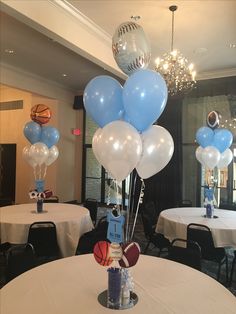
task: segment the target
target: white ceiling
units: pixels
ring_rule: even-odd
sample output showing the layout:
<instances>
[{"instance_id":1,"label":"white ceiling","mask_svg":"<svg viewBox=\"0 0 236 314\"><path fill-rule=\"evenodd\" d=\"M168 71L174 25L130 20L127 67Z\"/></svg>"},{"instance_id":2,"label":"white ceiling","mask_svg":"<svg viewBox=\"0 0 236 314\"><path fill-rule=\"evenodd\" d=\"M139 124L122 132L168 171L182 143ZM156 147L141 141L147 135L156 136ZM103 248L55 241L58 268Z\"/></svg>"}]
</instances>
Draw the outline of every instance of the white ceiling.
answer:
<instances>
[{"instance_id":1,"label":"white ceiling","mask_svg":"<svg viewBox=\"0 0 236 314\"><path fill-rule=\"evenodd\" d=\"M152 57L149 68L154 68L154 59L170 49L171 33L171 13L168 8L174 4L178 6L175 16L175 31L174 46L182 52L188 60L194 63L197 71L197 79L229 76L236 75L236 48L230 48L230 44L236 44L236 0L222 1L192 1L188 0L182 1L159 0L153 1L121 1L117 0L95 1L51 0L50 2L59 3L71 7L86 16L88 22L92 22L106 33L110 39L119 25L123 22L130 20L132 15L142 17L138 22L143 28L150 41ZM93 77L102 74L114 75L103 69L97 60L90 61L85 59L86 55L80 56L77 49L68 49L68 45L63 46L63 41L50 40L48 33L41 29L40 33L28 20L26 25L19 15L6 11L7 1L1 8L9 14L2 13L0 37L1 45L1 62L17 67L57 82L73 90L83 90L88 81ZM6 53L4 49L12 49L16 52L12 54ZM67 77L62 77L63 73L67 73ZM19 4L27 1L18 0ZM62 23L61 28L67 27Z\"/></svg>"}]
</instances>

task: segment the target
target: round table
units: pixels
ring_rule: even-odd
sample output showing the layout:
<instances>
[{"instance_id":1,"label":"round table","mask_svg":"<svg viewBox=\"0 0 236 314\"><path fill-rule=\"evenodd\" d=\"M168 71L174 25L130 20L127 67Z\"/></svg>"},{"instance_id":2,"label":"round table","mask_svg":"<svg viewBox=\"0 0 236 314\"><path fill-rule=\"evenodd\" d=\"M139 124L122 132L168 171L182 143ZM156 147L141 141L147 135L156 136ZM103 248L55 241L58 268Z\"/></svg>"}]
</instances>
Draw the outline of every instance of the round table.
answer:
<instances>
[{"instance_id":1,"label":"round table","mask_svg":"<svg viewBox=\"0 0 236 314\"><path fill-rule=\"evenodd\" d=\"M0 290L1 305L0 310L1 314L14 314L18 313L31 314L40 314L44 313L57 314L76 314L80 313L87 314L102 314L115 312L114 310L108 309L100 304L97 299L100 293L107 289L108 274L105 267L98 265L91 254L66 258L51 262L35 268L21 275L10 282ZM164 259L150 256L141 255L137 265L131 268L131 273L134 280L134 291L138 296L138 303L132 308L124 311L128 313L144 314L142 313L154 314L190 314L207 314L212 313L216 314L229 313L235 314L236 304L236 298L226 288L210 277L196 270L181 264Z\"/></svg>"},{"instance_id":2,"label":"round table","mask_svg":"<svg viewBox=\"0 0 236 314\"><path fill-rule=\"evenodd\" d=\"M191 223L195 223L202 224L208 226L211 230L215 247L236 247L236 211L225 210L221 209L215 209L213 214L219 218L207 218L203 216L207 213L205 208L184 207L182 208L173 208L162 211L159 216L156 228L156 232L161 233L166 237L171 240L175 238L181 238L186 239L187 235L187 225Z\"/></svg>"},{"instance_id":3,"label":"round table","mask_svg":"<svg viewBox=\"0 0 236 314\"><path fill-rule=\"evenodd\" d=\"M42 206L45 212L41 213L36 213L36 205L34 202L29 204L24 204L8 206L0 208L0 238L2 243L7 242L18 244L27 242L29 227L33 222L42 221L50 221L54 222L56 226L58 243L63 257L71 256L74 255L80 236L84 234L84 233L93 229L93 224L91 220L89 212L86 208L76 205L61 203L46 203Z\"/></svg>"}]
</instances>

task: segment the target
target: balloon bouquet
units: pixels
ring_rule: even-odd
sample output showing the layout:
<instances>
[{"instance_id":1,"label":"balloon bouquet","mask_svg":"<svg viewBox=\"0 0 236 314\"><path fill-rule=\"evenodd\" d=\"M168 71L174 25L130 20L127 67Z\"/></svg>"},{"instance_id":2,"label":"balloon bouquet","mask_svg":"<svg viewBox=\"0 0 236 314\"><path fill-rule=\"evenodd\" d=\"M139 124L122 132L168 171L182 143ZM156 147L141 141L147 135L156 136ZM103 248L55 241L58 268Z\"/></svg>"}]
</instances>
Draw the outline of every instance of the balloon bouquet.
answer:
<instances>
[{"instance_id":1,"label":"balloon bouquet","mask_svg":"<svg viewBox=\"0 0 236 314\"><path fill-rule=\"evenodd\" d=\"M220 128L219 127L221 116L218 111L212 111L208 113L206 121L208 126L204 126L198 129L196 133L196 141L200 145L196 150L196 157L198 161L202 164L202 166L208 169L212 172L211 178L211 182L205 185L204 190L204 204L207 209L206 216L212 219L213 215L213 208L214 190L217 180L214 179L213 171L216 166L219 170L228 166L232 160L233 156L232 152L229 147L230 147L233 141L233 135L228 129Z\"/></svg>"},{"instance_id":2,"label":"balloon bouquet","mask_svg":"<svg viewBox=\"0 0 236 314\"><path fill-rule=\"evenodd\" d=\"M32 107L30 116L32 121L27 122L24 127L23 133L27 139L31 144L30 146L25 146L23 150L23 157L29 165L33 168L35 181L35 190L30 191L29 196L33 199L37 199L37 212L39 213L43 212L43 200L48 197L52 196L52 191L44 189L44 180L46 175L47 167L51 165L58 157L59 153L57 146L55 145L58 141L60 136L59 132L56 128L49 126L43 126L50 121L51 117L51 111L48 106L42 104L38 104Z\"/></svg>"},{"instance_id":3,"label":"balloon bouquet","mask_svg":"<svg viewBox=\"0 0 236 314\"><path fill-rule=\"evenodd\" d=\"M96 158L118 184L129 176L135 168L142 181L142 186L139 199L139 204L142 200L144 185L143 180L152 176L164 168L171 159L174 149L174 144L171 135L165 128L153 124L160 116L165 108L168 95L166 83L160 74L147 68L150 60L150 49L147 39L141 26L133 22L125 22L118 27L112 39L112 47L113 55L117 64L123 72L129 75L123 87L118 81L107 75L96 76L86 86L83 97L86 112L99 126L92 139L92 148ZM121 213L117 198L116 213L108 213L108 220L109 224L107 238L111 242L122 246L123 254L125 254L125 247L131 242L137 216L135 217L132 234L129 229L130 205L130 199L126 215L126 235L123 239L123 232L124 218ZM120 293L115 293L116 297L109 301L107 307L120 308ZM115 262L122 259L122 254L115 255L119 250L115 249L104 255ZM120 281L116 278L121 276L120 270L108 272L115 282ZM100 264L108 266L103 258ZM138 245L130 245L136 248ZM129 267L134 263L128 263ZM135 250L136 254L141 251ZM116 292L120 289L115 288ZM138 215L138 207L136 211Z\"/></svg>"}]
</instances>

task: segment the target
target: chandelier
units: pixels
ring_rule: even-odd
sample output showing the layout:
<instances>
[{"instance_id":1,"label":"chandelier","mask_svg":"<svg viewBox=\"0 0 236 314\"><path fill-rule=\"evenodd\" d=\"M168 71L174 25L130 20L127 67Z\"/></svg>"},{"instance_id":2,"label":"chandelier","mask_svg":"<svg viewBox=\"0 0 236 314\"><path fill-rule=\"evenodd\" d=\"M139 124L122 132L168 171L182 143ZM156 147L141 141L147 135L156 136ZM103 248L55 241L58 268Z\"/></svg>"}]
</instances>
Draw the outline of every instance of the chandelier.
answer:
<instances>
[{"instance_id":1,"label":"chandelier","mask_svg":"<svg viewBox=\"0 0 236 314\"><path fill-rule=\"evenodd\" d=\"M174 13L177 9L177 6L173 5L168 8L172 13L172 29L171 46L171 50L169 53L165 53L162 58L158 58L155 60L156 64L155 69L158 72L162 75L166 82L169 94L173 95L190 90L195 86L196 80L195 82L196 71L194 71L194 64L188 64L188 60L177 50L173 49L174 37Z\"/></svg>"}]
</instances>

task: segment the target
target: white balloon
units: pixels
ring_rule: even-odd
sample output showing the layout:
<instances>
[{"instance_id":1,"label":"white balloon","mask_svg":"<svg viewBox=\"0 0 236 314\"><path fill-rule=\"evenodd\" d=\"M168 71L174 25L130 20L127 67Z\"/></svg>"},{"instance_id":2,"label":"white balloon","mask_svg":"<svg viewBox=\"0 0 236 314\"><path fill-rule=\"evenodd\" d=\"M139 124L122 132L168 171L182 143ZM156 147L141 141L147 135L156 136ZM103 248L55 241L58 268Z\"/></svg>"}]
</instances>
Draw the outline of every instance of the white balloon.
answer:
<instances>
[{"instance_id":1,"label":"white balloon","mask_svg":"<svg viewBox=\"0 0 236 314\"><path fill-rule=\"evenodd\" d=\"M41 166L47 159L49 155L49 151L48 146L41 142L38 142L32 145L31 146L29 150L29 156L37 165Z\"/></svg>"},{"instance_id":2,"label":"white balloon","mask_svg":"<svg viewBox=\"0 0 236 314\"><path fill-rule=\"evenodd\" d=\"M58 148L54 145L49 149L49 154L47 159L46 159L45 163L48 167L50 165L58 158L59 154Z\"/></svg>"},{"instance_id":3,"label":"white balloon","mask_svg":"<svg viewBox=\"0 0 236 314\"><path fill-rule=\"evenodd\" d=\"M142 143L141 138L137 130L133 126L126 122L122 121L115 121L106 125L99 134L99 136L96 135L92 143L93 150L97 159L111 175L115 180L121 181L125 179L131 172L136 166L140 158L142 150Z\"/></svg>"},{"instance_id":4,"label":"white balloon","mask_svg":"<svg viewBox=\"0 0 236 314\"><path fill-rule=\"evenodd\" d=\"M148 178L152 176L160 171L168 164L172 157L174 150L174 144L173 139L169 132L164 128L160 126L152 125L147 131L143 132L141 136L143 144L143 150L141 158L136 168L137 171L140 177L144 179Z\"/></svg>"},{"instance_id":5,"label":"white balloon","mask_svg":"<svg viewBox=\"0 0 236 314\"><path fill-rule=\"evenodd\" d=\"M99 146L98 142L99 142L102 131L102 128L98 128L94 134L93 137L92 142L92 146L93 152L96 158L99 162L100 164L101 162L100 163L99 152Z\"/></svg>"},{"instance_id":6,"label":"white balloon","mask_svg":"<svg viewBox=\"0 0 236 314\"><path fill-rule=\"evenodd\" d=\"M212 146L208 146L204 148L202 152L202 160L205 166L211 170L215 169L214 168L219 162L221 154L220 154L219 150Z\"/></svg>"},{"instance_id":7,"label":"white balloon","mask_svg":"<svg viewBox=\"0 0 236 314\"><path fill-rule=\"evenodd\" d=\"M233 158L233 154L231 150L229 148L227 149L222 153L221 154L220 159L217 165L218 169L221 169L227 167L229 165Z\"/></svg>"},{"instance_id":8,"label":"white balloon","mask_svg":"<svg viewBox=\"0 0 236 314\"><path fill-rule=\"evenodd\" d=\"M196 158L204 167L205 165L202 159L202 155L204 148L200 146L196 149L195 154Z\"/></svg>"},{"instance_id":9,"label":"white balloon","mask_svg":"<svg viewBox=\"0 0 236 314\"><path fill-rule=\"evenodd\" d=\"M23 148L22 155L24 159L24 161L25 159L27 163L34 168L38 165L37 164L29 155L29 151L30 147L28 146L26 146Z\"/></svg>"}]
</instances>

